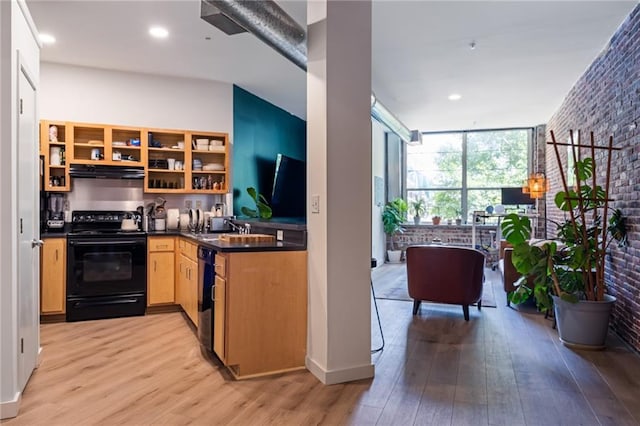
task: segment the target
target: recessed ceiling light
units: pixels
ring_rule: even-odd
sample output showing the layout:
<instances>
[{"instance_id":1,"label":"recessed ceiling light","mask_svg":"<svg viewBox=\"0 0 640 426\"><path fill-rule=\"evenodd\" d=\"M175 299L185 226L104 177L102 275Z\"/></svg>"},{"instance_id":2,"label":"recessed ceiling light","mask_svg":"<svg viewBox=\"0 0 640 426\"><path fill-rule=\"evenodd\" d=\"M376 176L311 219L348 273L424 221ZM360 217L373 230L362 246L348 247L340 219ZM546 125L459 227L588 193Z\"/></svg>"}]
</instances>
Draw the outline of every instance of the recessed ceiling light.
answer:
<instances>
[{"instance_id":1,"label":"recessed ceiling light","mask_svg":"<svg viewBox=\"0 0 640 426\"><path fill-rule=\"evenodd\" d=\"M48 44L46 45L53 44L57 41L56 40L55 37L49 34L44 33L40 33L39 36L39 40L44 44Z\"/></svg>"},{"instance_id":2,"label":"recessed ceiling light","mask_svg":"<svg viewBox=\"0 0 640 426\"><path fill-rule=\"evenodd\" d=\"M454 101L460 100L462 96L459 94L454 93L454 94L449 95L448 98L449 100Z\"/></svg>"},{"instance_id":3,"label":"recessed ceiling light","mask_svg":"<svg viewBox=\"0 0 640 426\"><path fill-rule=\"evenodd\" d=\"M149 28L149 34L154 37L157 38L167 38L169 33L168 30L162 27L156 26Z\"/></svg>"}]
</instances>

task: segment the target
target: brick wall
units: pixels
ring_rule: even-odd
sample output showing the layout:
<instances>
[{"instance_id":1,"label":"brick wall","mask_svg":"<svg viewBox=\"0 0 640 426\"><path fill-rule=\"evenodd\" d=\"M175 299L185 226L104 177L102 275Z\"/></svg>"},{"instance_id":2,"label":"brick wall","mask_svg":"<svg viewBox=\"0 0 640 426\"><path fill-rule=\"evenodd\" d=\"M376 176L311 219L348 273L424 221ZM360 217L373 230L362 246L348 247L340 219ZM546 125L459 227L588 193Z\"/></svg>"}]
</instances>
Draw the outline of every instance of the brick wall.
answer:
<instances>
[{"instance_id":1,"label":"brick wall","mask_svg":"<svg viewBox=\"0 0 640 426\"><path fill-rule=\"evenodd\" d=\"M406 249L409 245L426 244L436 242L440 242L449 245L472 247L472 227L469 225L451 225L441 224L439 225L404 225L405 232L396 236L396 248ZM476 226L476 247L484 248L488 248L495 237L496 228L497 224L488 224ZM487 265L496 260L497 251L489 250L483 250L487 256ZM390 248L389 241L386 248Z\"/></svg>"},{"instance_id":2,"label":"brick wall","mask_svg":"<svg viewBox=\"0 0 640 426\"><path fill-rule=\"evenodd\" d=\"M554 132L557 142L567 142L570 129L582 131L583 142L588 142L588 132L594 132L596 143L603 144L608 141L609 136L613 136L614 146L622 149L613 153L611 175L611 197L615 200L614 207L622 210L627 219L629 247L621 249L612 246L605 275L609 293L617 297L611 327L636 349L640 351L640 163L638 156L640 149L640 5L638 5L613 36L609 43L573 87L561 106L547 123L547 140L550 140L550 131ZM555 152L552 146L546 145L546 172L551 184L547 197L547 216L553 220L563 220L562 213L555 207L552 197L562 187ZM604 151L596 155L597 167L604 172ZM562 166L566 171L567 149L560 149ZM549 225L548 234L553 235L556 231ZM599 176L603 183L605 178ZM584 156L591 154L583 152Z\"/></svg>"}]
</instances>

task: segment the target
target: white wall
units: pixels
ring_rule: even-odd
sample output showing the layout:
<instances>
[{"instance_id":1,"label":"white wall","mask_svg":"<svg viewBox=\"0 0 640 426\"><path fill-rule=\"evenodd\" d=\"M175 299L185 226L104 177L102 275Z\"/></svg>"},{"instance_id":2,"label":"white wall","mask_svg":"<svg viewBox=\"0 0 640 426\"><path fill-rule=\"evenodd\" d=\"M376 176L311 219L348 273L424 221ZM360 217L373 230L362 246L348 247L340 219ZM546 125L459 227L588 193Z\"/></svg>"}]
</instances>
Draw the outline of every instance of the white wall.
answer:
<instances>
[{"instance_id":1,"label":"white wall","mask_svg":"<svg viewBox=\"0 0 640 426\"><path fill-rule=\"evenodd\" d=\"M17 123L18 69L17 61L18 53L34 79L36 89L39 84L39 46L35 36L35 27L23 0L0 1L0 148L0 198L3 204L0 213L0 311L0 417L4 418L14 416L17 412L21 391L18 381L18 256L17 176L19 172L30 173L36 170L18 170L17 140L18 134ZM37 306L37 299L32 302Z\"/></svg>"},{"instance_id":2,"label":"white wall","mask_svg":"<svg viewBox=\"0 0 640 426\"><path fill-rule=\"evenodd\" d=\"M386 253L386 236L383 229L381 216L385 201L384 198L385 194L384 187L382 189L380 205L376 204L375 191L375 177L383 178L383 183L386 178L385 173L385 127L375 120L372 120L372 216L372 241L371 256L377 259L378 266L384 264Z\"/></svg>"},{"instance_id":3,"label":"white wall","mask_svg":"<svg viewBox=\"0 0 640 426\"><path fill-rule=\"evenodd\" d=\"M202 80L168 77L49 63L44 62L41 67L41 96L40 111L43 119L154 127L161 128L228 132L232 137L233 125L233 98L231 84Z\"/></svg>"}]
</instances>

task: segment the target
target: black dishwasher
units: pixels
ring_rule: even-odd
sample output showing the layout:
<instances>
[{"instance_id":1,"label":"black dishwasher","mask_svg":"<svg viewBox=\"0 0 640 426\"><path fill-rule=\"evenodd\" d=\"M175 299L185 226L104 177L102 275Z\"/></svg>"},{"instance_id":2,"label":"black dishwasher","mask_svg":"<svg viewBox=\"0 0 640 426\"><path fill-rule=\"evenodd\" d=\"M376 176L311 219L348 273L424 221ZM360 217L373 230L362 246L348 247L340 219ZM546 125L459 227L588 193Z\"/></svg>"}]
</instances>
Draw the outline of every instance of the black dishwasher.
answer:
<instances>
[{"instance_id":1,"label":"black dishwasher","mask_svg":"<svg viewBox=\"0 0 640 426\"><path fill-rule=\"evenodd\" d=\"M209 351L213 352L213 314L212 291L215 278L214 262L215 252L213 249L199 245L198 250L198 335L201 345Z\"/></svg>"}]
</instances>

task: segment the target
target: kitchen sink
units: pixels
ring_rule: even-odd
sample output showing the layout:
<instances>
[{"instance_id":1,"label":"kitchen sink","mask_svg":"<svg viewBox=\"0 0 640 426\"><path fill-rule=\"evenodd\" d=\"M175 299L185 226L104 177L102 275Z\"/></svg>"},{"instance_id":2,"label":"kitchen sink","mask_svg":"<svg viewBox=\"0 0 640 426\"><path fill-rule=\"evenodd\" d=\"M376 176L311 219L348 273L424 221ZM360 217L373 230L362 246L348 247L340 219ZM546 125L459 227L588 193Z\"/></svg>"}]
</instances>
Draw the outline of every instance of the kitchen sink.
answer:
<instances>
[{"instance_id":1,"label":"kitchen sink","mask_svg":"<svg viewBox=\"0 0 640 426\"><path fill-rule=\"evenodd\" d=\"M219 237L198 237L198 239L199 241L208 242L218 241L219 239Z\"/></svg>"}]
</instances>

